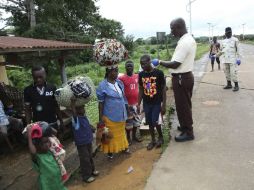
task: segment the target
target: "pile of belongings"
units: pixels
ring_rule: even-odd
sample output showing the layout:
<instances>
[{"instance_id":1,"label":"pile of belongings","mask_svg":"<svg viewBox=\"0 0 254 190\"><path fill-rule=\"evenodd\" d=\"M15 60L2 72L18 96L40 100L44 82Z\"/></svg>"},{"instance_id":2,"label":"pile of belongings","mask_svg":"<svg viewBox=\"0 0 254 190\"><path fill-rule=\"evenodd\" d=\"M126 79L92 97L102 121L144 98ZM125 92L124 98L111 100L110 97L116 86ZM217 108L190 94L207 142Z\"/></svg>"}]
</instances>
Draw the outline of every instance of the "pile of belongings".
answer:
<instances>
[{"instance_id":1,"label":"pile of belongings","mask_svg":"<svg viewBox=\"0 0 254 190\"><path fill-rule=\"evenodd\" d=\"M107 39L103 38L105 39L97 40L96 39L95 44L93 50L93 55L96 62L100 64L100 66L110 66L115 65L122 61L123 60L128 58L128 52L122 43L114 39Z\"/></svg>"},{"instance_id":2,"label":"pile of belongings","mask_svg":"<svg viewBox=\"0 0 254 190\"><path fill-rule=\"evenodd\" d=\"M67 83L63 85L63 87L56 90L55 95L56 99L60 106L69 107L71 106L71 98L74 97L76 98L76 106L80 106L85 104L89 102L94 96L95 98L95 87L92 81L89 77L85 76L78 76L68 81L67 82Z\"/></svg>"}]
</instances>

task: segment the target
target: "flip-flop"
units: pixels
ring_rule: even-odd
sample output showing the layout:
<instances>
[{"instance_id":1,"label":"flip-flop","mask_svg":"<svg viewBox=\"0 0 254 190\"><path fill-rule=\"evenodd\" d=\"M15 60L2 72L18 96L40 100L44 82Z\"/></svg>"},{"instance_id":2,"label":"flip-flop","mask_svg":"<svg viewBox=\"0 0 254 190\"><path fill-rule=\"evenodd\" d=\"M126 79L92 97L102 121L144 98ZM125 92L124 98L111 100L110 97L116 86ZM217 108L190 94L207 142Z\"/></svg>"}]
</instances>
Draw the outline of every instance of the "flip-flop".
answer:
<instances>
[{"instance_id":1,"label":"flip-flop","mask_svg":"<svg viewBox=\"0 0 254 190\"><path fill-rule=\"evenodd\" d=\"M94 170L92 174L93 176L97 176L101 173L100 172L96 170L95 171Z\"/></svg>"},{"instance_id":2,"label":"flip-flop","mask_svg":"<svg viewBox=\"0 0 254 190\"><path fill-rule=\"evenodd\" d=\"M95 179L93 176L90 177L82 181L85 181L86 183L90 183L96 180Z\"/></svg>"}]
</instances>

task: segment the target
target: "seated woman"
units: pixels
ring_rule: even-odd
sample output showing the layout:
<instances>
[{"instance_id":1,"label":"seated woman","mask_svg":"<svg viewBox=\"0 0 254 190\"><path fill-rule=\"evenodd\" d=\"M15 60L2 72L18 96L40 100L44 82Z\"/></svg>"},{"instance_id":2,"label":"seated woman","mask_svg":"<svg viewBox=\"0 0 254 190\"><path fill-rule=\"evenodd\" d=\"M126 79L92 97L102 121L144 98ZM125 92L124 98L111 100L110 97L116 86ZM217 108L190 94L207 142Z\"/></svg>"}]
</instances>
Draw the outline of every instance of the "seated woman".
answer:
<instances>
[{"instance_id":1,"label":"seated woman","mask_svg":"<svg viewBox=\"0 0 254 190\"><path fill-rule=\"evenodd\" d=\"M125 132L125 122L127 118L127 108L126 110L128 104L124 92L124 86L121 81L117 79L118 75L118 67L116 66L106 67L106 72L105 79L101 82L96 90L97 97L99 102L99 124L105 124L106 126L113 135L113 138L107 143L102 143L102 151L108 154L108 158L111 159L113 158L113 153L117 153L121 151L129 152L127 138Z\"/></svg>"}]
</instances>

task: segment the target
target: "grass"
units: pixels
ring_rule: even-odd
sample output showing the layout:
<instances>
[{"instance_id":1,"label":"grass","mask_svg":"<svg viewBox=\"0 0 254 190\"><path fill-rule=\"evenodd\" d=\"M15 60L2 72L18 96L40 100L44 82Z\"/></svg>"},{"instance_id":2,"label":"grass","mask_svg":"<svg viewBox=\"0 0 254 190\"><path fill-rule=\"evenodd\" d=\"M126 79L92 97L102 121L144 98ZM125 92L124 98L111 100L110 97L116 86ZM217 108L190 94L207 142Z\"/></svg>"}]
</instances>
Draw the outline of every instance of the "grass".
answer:
<instances>
[{"instance_id":1,"label":"grass","mask_svg":"<svg viewBox=\"0 0 254 190\"><path fill-rule=\"evenodd\" d=\"M208 43L202 44L204 43L198 43L197 46L197 48L195 60L197 60L201 58L204 54L209 52L209 49L210 47Z\"/></svg>"},{"instance_id":2,"label":"grass","mask_svg":"<svg viewBox=\"0 0 254 190\"><path fill-rule=\"evenodd\" d=\"M244 43L254 45L254 41L248 40L243 40L245 41L241 41L241 43Z\"/></svg>"},{"instance_id":3,"label":"grass","mask_svg":"<svg viewBox=\"0 0 254 190\"><path fill-rule=\"evenodd\" d=\"M166 121L166 125L163 127L162 131L164 140L164 144L162 146L162 152L164 152L168 146L169 143L171 139L170 131L172 126L172 124L170 120L171 118L171 116L174 112L175 111L173 107L171 105L167 111Z\"/></svg>"},{"instance_id":4,"label":"grass","mask_svg":"<svg viewBox=\"0 0 254 190\"><path fill-rule=\"evenodd\" d=\"M89 103L85 105L86 110L86 114L91 124L95 127L96 127L96 124L98 121L99 116L98 103L95 98L94 100L89 102Z\"/></svg>"}]
</instances>

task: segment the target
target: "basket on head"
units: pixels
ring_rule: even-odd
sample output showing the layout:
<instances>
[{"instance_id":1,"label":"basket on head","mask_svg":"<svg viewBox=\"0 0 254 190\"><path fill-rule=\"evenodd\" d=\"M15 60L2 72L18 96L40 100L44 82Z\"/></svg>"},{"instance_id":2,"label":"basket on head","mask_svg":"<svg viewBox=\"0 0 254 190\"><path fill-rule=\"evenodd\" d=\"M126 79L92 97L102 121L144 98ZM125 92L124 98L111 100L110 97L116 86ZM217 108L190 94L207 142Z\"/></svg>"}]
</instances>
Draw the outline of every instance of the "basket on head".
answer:
<instances>
[{"instance_id":1,"label":"basket on head","mask_svg":"<svg viewBox=\"0 0 254 190\"><path fill-rule=\"evenodd\" d=\"M57 101L61 106L70 107L71 103L71 98L75 96L77 100L76 102L76 106L80 106L85 104L89 102L95 95L95 89L94 85L92 81L89 77L78 76L73 79L68 80L68 82L67 83L63 85L63 87L56 90L55 95Z\"/></svg>"},{"instance_id":2,"label":"basket on head","mask_svg":"<svg viewBox=\"0 0 254 190\"><path fill-rule=\"evenodd\" d=\"M128 52L122 43L114 39L108 39L102 38L104 39L98 40L96 41L94 45L93 51L93 55L95 59L96 62L100 64L100 66L109 66L117 64L121 61L127 58L128 58Z\"/></svg>"}]
</instances>

